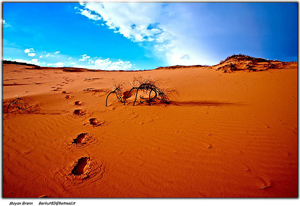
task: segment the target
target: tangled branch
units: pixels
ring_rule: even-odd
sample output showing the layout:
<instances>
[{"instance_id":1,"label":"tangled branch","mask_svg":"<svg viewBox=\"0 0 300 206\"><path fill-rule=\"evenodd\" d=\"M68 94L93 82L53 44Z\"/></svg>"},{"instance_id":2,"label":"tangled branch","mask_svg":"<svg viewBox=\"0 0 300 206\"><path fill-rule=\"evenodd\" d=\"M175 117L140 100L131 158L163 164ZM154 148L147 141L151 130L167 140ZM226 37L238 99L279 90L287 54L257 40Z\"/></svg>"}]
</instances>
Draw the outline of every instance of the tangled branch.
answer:
<instances>
[{"instance_id":1,"label":"tangled branch","mask_svg":"<svg viewBox=\"0 0 300 206\"><path fill-rule=\"evenodd\" d=\"M16 98L10 102L8 106L7 105L6 113L12 112L16 111L16 109L22 112L33 113L39 111L39 108L37 104L36 105L32 105L28 102L31 102L27 99L29 98L22 98L18 97Z\"/></svg>"},{"instance_id":2,"label":"tangled branch","mask_svg":"<svg viewBox=\"0 0 300 206\"><path fill-rule=\"evenodd\" d=\"M140 96L141 101L139 102L142 103L147 102L151 107L151 102L156 102L154 101L158 100L163 103L168 104L170 103L170 101L166 94L155 85L155 82L149 80L150 75L146 80L142 80L141 78L136 78L132 81L130 81L130 83L132 87L128 92L123 92L124 96L122 97L119 95L122 94L121 89L121 87L117 87L107 95L106 102L106 107L107 105L107 101L110 94L115 93L118 100L122 103L126 104L126 100L130 97L132 91L136 89L135 101L134 99L133 106L134 106L136 102L138 96L138 92L141 91L146 92L144 93L149 93L148 97L144 97ZM150 95L154 94L154 96Z\"/></svg>"}]
</instances>

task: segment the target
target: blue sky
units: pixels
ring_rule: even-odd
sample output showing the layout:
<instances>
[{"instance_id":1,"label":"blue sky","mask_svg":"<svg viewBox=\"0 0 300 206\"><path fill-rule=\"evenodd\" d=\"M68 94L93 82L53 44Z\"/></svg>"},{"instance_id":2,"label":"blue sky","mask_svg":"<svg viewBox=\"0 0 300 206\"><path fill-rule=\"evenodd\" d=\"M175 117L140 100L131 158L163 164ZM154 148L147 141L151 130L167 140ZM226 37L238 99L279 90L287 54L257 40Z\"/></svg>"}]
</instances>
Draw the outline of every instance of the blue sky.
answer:
<instances>
[{"instance_id":1,"label":"blue sky","mask_svg":"<svg viewBox=\"0 0 300 206\"><path fill-rule=\"evenodd\" d=\"M297 3L144 3L16 3L2 3L3 31L3 59L32 63L43 66L70 66L94 69L121 70L153 69L160 66L181 65L212 65L217 64L228 56L241 53L255 57L285 61L296 61L298 49L297 30Z\"/></svg>"}]
</instances>

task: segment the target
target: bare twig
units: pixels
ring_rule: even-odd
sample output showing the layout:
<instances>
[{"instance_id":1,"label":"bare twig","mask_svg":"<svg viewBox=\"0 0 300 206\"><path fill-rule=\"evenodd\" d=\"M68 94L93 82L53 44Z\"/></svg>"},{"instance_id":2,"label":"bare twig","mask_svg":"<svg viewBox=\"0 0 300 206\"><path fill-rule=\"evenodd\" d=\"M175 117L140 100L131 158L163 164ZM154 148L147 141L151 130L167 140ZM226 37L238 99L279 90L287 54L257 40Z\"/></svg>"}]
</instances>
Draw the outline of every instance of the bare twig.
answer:
<instances>
[{"instance_id":1,"label":"bare twig","mask_svg":"<svg viewBox=\"0 0 300 206\"><path fill-rule=\"evenodd\" d=\"M106 107L107 105L107 101L110 94L115 93L118 100L122 103L126 104L126 99L130 97L133 90L136 90L135 101L134 99L133 106L134 106L136 102L138 96L138 92L141 91L146 92L144 93L149 93L148 97L144 97L140 96L140 103L144 103L145 102L149 103L150 106L152 102L156 102L154 101L158 100L163 103L168 104L170 103L169 99L163 90L159 89L155 84L157 83L154 81L149 80L150 76L145 80L141 78L143 77L136 77L132 80L134 81L129 80L130 84L133 87L128 91L124 92L120 91L123 89L120 85L115 86L114 90L113 90L107 95L106 102ZM120 96L123 94L123 97ZM136 86L136 82L138 83Z\"/></svg>"}]
</instances>

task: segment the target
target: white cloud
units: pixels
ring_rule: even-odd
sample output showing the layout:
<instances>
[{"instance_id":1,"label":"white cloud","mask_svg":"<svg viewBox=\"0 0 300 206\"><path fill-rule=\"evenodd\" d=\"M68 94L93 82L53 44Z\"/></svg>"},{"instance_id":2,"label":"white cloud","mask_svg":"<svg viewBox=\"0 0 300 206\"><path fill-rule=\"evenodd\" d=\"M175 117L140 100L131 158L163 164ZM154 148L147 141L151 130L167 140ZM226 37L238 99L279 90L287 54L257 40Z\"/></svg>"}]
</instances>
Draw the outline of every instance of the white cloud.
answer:
<instances>
[{"instance_id":1,"label":"white cloud","mask_svg":"<svg viewBox=\"0 0 300 206\"><path fill-rule=\"evenodd\" d=\"M18 59L15 59L11 61L14 61L24 63L30 63L32 62L28 60Z\"/></svg>"},{"instance_id":2,"label":"white cloud","mask_svg":"<svg viewBox=\"0 0 300 206\"><path fill-rule=\"evenodd\" d=\"M63 67L64 65L64 63L60 62L53 64L58 67Z\"/></svg>"},{"instance_id":3,"label":"white cloud","mask_svg":"<svg viewBox=\"0 0 300 206\"><path fill-rule=\"evenodd\" d=\"M80 13L80 14L85 16L90 19L97 21L102 19L99 15L93 14L92 13L90 10L86 9L81 9L77 7L75 7L75 9L81 11L76 13ZM83 5L85 4L80 4Z\"/></svg>"},{"instance_id":4,"label":"white cloud","mask_svg":"<svg viewBox=\"0 0 300 206\"><path fill-rule=\"evenodd\" d=\"M32 57L36 55L37 54L33 52L35 52L33 48L28 48L30 49L25 49L24 52L25 53L29 54L27 55L31 57Z\"/></svg>"},{"instance_id":5,"label":"white cloud","mask_svg":"<svg viewBox=\"0 0 300 206\"><path fill-rule=\"evenodd\" d=\"M21 62L23 63L34 64L39 65L38 59L27 60L21 59L15 59L11 61Z\"/></svg>"},{"instance_id":6,"label":"white cloud","mask_svg":"<svg viewBox=\"0 0 300 206\"><path fill-rule=\"evenodd\" d=\"M85 61L85 60L90 58L90 56L88 56L85 54L81 56L83 57L78 60L81 61Z\"/></svg>"},{"instance_id":7,"label":"white cloud","mask_svg":"<svg viewBox=\"0 0 300 206\"><path fill-rule=\"evenodd\" d=\"M25 49L24 51L25 53L29 53L30 51L30 49Z\"/></svg>"},{"instance_id":8,"label":"white cloud","mask_svg":"<svg viewBox=\"0 0 300 206\"><path fill-rule=\"evenodd\" d=\"M194 33L196 32L195 25L190 22L195 22L195 15L197 11L190 11L190 9L185 7L186 4L172 4L150 3L109 3L105 4L95 3L87 3L85 4L81 4L82 8L79 10L86 10L100 15L105 25L114 32L120 34L134 42L136 42L148 49L158 58L164 60L167 64L172 65L183 64L187 65L200 64L213 64L213 61L209 58L210 54L205 49L202 43ZM185 56L190 58L180 58Z\"/></svg>"},{"instance_id":9,"label":"white cloud","mask_svg":"<svg viewBox=\"0 0 300 206\"><path fill-rule=\"evenodd\" d=\"M115 61L108 59L110 58L104 59L103 59L99 57L92 57L88 56L85 54L86 55L82 55L82 57L85 57L85 61L82 61L82 58L77 61L79 62L75 62L73 61L68 63L67 65L69 65L75 67L92 69L99 70L136 70L135 66L129 61L123 61L119 59L120 60Z\"/></svg>"},{"instance_id":10,"label":"white cloud","mask_svg":"<svg viewBox=\"0 0 300 206\"><path fill-rule=\"evenodd\" d=\"M162 29L158 27L157 23L158 21L158 15L161 10L160 4L116 4L106 4L92 3L84 4L84 10L92 11L100 15L105 23L109 28L114 30L115 33L119 33L123 35L127 38L135 42L149 41L148 38L151 41L155 39L154 37L159 34L162 33Z\"/></svg>"},{"instance_id":11,"label":"white cloud","mask_svg":"<svg viewBox=\"0 0 300 206\"><path fill-rule=\"evenodd\" d=\"M40 58L45 57L55 58L59 58L60 56L61 55L57 55L55 54L60 54L60 51L57 51L53 53L51 52L52 53L47 53L46 51L42 53L44 53L44 55L41 55Z\"/></svg>"},{"instance_id":12,"label":"white cloud","mask_svg":"<svg viewBox=\"0 0 300 206\"><path fill-rule=\"evenodd\" d=\"M120 60L112 62L108 57L107 59L96 59L98 60L94 61L94 65L93 67L94 69L109 70L128 70L132 69L132 65L133 66L129 61L124 61Z\"/></svg>"},{"instance_id":13,"label":"white cloud","mask_svg":"<svg viewBox=\"0 0 300 206\"><path fill-rule=\"evenodd\" d=\"M36 55L34 52L35 52L33 48L28 48L24 50L25 51L23 52L28 54L28 56L32 57Z\"/></svg>"},{"instance_id":14,"label":"white cloud","mask_svg":"<svg viewBox=\"0 0 300 206\"><path fill-rule=\"evenodd\" d=\"M27 55L32 57L36 55L35 53L27 53L29 54Z\"/></svg>"},{"instance_id":15,"label":"white cloud","mask_svg":"<svg viewBox=\"0 0 300 206\"><path fill-rule=\"evenodd\" d=\"M38 59L33 59L30 61L34 64L38 64Z\"/></svg>"},{"instance_id":16,"label":"white cloud","mask_svg":"<svg viewBox=\"0 0 300 206\"><path fill-rule=\"evenodd\" d=\"M88 54L81 55L81 58L75 57L71 57L67 55L62 54L57 56L53 55L51 55L45 51L44 50L44 54L39 56L39 58L28 60L18 59L12 60L21 62L30 63L42 66L59 67L63 67L67 66L92 69L99 70L97 69L104 70L137 70L137 69L134 64L133 64L129 61L124 61L120 59L118 60L112 60L108 58L104 59L100 57L93 57L86 55ZM43 58L43 62L40 62L40 59L41 58L47 56L48 54L48 58ZM27 53L30 54L32 53Z\"/></svg>"}]
</instances>

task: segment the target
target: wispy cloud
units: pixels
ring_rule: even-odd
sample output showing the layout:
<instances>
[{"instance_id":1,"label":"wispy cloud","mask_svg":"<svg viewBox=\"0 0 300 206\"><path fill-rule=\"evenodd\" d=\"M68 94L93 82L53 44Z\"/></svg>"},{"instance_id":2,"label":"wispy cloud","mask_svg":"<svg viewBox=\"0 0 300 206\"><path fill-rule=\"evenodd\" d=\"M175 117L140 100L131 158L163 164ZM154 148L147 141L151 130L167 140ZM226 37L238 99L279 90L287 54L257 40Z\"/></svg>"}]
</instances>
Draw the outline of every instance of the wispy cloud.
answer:
<instances>
[{"instance_id":1,"label":"wispy cloud","mask_svg":"<svg viewBox=\"0 0 300 206\"><path fill-rule=\"evenodd\" d=\"M39 60L37 59L33 59L32 58L31 63L36 64L40 63L39 62Z\"/></svg>"},{"instance_id":2,"label":"wispy cloud","mask_svg":"<svg viewBox=\"0 0 300 206\"><path fill-rule=\"evenodd\" d=\"M58 67L63 67L64 65L64 63L60 62L53 64Z\"/></svg>"},{"instance_id":3,"label":"wispy cloud","mask_svg":"<svg viewBox=\"0 0 300 206\"><path fill-rule=\"evenodd\" d=\"M121 61L123 60L113 61L109 60L109 58L105 59L98 59L94 61L94 68L105 70L128 70L132 69L132 65L133 66L129 61Z\"/></svg>"},{"instance_id":4,"label":"wispy cloud","mask_svg":"<svg viewBox=\"0 0 300 206\"><path fill-rule=\"evenodd\" d=\"M34 52L34 49L32 48L28 48L23 51L26 53Z\"/></svg>"},{"instance_id":5,"label":"wispy cloud","mask_svg":"<svg viewBox=\"0 0 300 206\"><path fill-rule=\"evenodd\" d=\"M81 56L83 57L78 60L80 61L85 61L91 57L89 56L88 56L85 54Z\"/></svg>"},{"instance_id":6,"label":"wispy cloud","mask_svg":"<svg viewBox=\"0 0 300 206\"><path fill-rule=\"evenodd\" d=\"M97 21L102 19L99 15L93 14L91 13L93 12L87 9L81 9L77 7L74 8L80 12L76 12L78 13L85 16L90 19Z\"/></svg>"},{"instance_id":7,"label":"wispy cloud","mask_svg":"<svg viewBox=\"0 0 300 206\"><path fill-rule=\"evenodd\" d=\"M105 59L98 57L90 57L85 54L80 57L83 57L79 59L77 63L73 61L68 64L74 67L77 67L86 68L98 70L136 70L135 65L133 65L130 61L116 60L110 60L109 58Z\"/></svg>"},{"instance_id":8,"label":"wispy cloud","mask_svg":"<svg viewBox=\"0 0 300 206\"><path fill-rule=\"evenodd\" d=\"M32 57L36 55L35 53L27 53L29 54L27 55Z\"/></svg>"},{"instance_id":9,"label":"wispy cloud","mask_svg":"<svg viewBox=\"0 0 300 206\"><path fill-rule=\"evenodd\" d=\"M194 64L211 64L214 62L208 57L209 54L199 47L199 42L197 38L194 34L195 29L192 27L196 25L191 24L187 25L186 22L191 22L195 21L193 13L182 5L175 4L141 3L120 4L116 3L107 3L103 4L97 3L81 3L81 8L77 9L93 12L101 17L106 26L111 29L116 33L118 33L149 50L158 58L162 59L170 65L181 64L189 65Z\"/></svg>"},{"instance_id":10,"label":"wispy cloud","mask_svg":"<svg viewBox=\"0 0 300 206\"><path fill-rule=\"evenodd\" d=\"M43 54L39 57L42 58L57 58L61 55L57 55L60 54L60 51L52 52L47 52L45 51L40 53Z\"/></svg>"},{"instance_id":11,"label":"wispy cloud","mask_svg":"<svg viewBox=\"0 0 300 206\"><path fill-rule=\"evenodd\" d=\"M162 42L165 40L156 36L162 32L166 33L166 31L163 31L159 26L158 18L161 12L161 8L160 4L114 4L107 4L91 3L83 4L84 10L91 11L96 13L101 16L106 25L116 33L119 33L131 40L136 42L153 41L157 40Z\"/></svg>"},{"instance_id":12,"label":"wispy cloud","mask_svg":"<svg viewBox=\"0 0 300 206\"><path fill-rule=\"evenodd\" d=\"M78 57L72 57L68 55L58 52L36 51L32 48L28 48L19 52L23 53L24 50L24 53L28 54L28 59L23 59L19 58L10 60L15 61L28 63L35 64L40 66L61 67L75 67L91 69L100 70L139 70L129 61L124 61L120 59L116 60L112 60L109 58L104 59L100 57L94 56L94 57L84 54ZM33 57L37 55L40 58L30 59L29 57ZM34 51L36 53L31 53Z\"/></svg>"},{"instance_id":13,"label":"wispy cloud","mask_svg":"<svg viewBox=\"0 0 300 206\"><path fill-rule=\"evenodd\" d=\"M28 54L28 56L32 57L36 55L37 54L33 52L35 52L33 48L28 48L30 49L25 49L24 52Z\"/></svg>"},{"instance_id":14,"label":"wispy cloud","mask_svg":"<svg viewBox=\"0 0 300 206\"><path fill-rule=\"evenodd\" d=\"M34 64L39 65L39 60L37 59L28 60L20 59L13 59L12 61L20 62L23 63Z\"/></svg>"}]
</instances>

